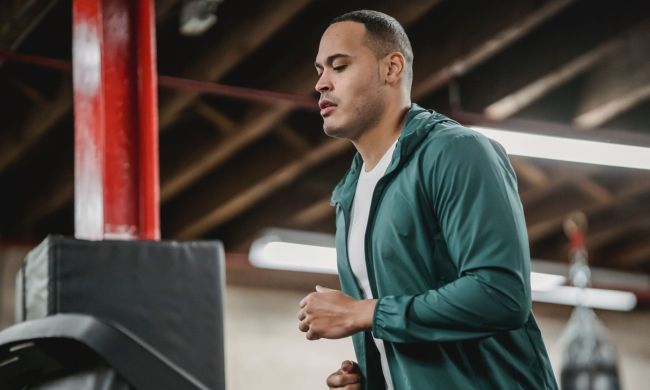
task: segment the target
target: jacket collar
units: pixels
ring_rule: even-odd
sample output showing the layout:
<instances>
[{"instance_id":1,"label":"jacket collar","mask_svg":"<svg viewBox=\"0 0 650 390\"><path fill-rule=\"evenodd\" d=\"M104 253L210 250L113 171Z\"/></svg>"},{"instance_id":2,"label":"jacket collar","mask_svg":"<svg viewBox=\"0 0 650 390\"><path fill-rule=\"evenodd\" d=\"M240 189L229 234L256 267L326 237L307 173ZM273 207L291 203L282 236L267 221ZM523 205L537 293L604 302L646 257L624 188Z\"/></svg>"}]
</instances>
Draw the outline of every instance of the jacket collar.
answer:
<instances>
[{"instance_id":1,"label":"jacket collar","mask_svg":"<svg viewBox=\"0 0 650 390\"><path fill-rule=\"evenodd\" d=\"M386 171L385 175L391 173L399 168L417 148L423 139L437 121L431 120L435 117L440 119L445 118L432 110L427 110L412 102L399 138L394 150L392 160ZM337 185L334 190L331 199L331 205L352 200L355 191L357 183L363 163L361 155L357 152L354 156L350 169Z\"/></svg>"}]
</instances>

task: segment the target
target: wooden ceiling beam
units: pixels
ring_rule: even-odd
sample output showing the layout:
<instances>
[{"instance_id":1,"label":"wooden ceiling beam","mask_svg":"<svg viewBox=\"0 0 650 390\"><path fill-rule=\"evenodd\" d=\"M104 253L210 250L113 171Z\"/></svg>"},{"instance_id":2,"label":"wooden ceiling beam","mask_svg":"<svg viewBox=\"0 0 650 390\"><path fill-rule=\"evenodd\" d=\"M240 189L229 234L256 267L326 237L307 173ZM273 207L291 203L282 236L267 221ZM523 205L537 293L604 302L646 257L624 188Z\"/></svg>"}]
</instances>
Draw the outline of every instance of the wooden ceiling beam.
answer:
<instances>
[{"instance_id":1,"label":"wooden ceiling beam","mask_svg":"<svg viewBox=\"0 0 650 390\"><path fill-rule=\"evenodd\" d=\"M605 228L598 231L589 230L587 236L587 246L590 252L596 252L605 249L621 238L635 231L643 229L650 230L650 217L646 216L638 219L630 219L623 223L614 223Z\"/></svg>"},{"instance_id":2,"label":"wooden ceiling beam","mask_svg":"<svg viewBox=\"0 0 650 390\"><path fill-rule=\"evenodd\" d=\"M576 179L574 185L582 191L588 195L595 201L602 203L610 202L614 196L611 192L603 186L599 184L594 180L586 176L583 176Z\"/></svg>"},{"instance_id":3,"label":"wooden ceiling beam","mask_svg":"<svg viewBox=\"0 0 650 390\"><path fill-rule=\"evenodd\" d=\"M47 196L34 202L32 206L25 212L20 222L20 229L27 230L37 222L43 218L52 214L66 205L74 198L74 182L72 169L60 175L53 187L54 191L47 191Z\"/></svg>"},{"instance_id":4,"label":"wooden ceiling beam","mask_svg":"<svg viewBox=\"0 0 650 390\"><path fill-rule=\"evenodd\" d=\"M19 133L24 134L19 142L9 144L0 150L0 172L4 171L7 167L19 159L25 151L39 140L62 118L72 109L73 103L71 81L66 75L62 81L58 92L52 101L43 106L40 104L33 108L33 113L28 116L28 120ZM58 1L41 1L37 2L28 2L33 8L38 10L38 15L29 23L22 24L24 31L20 29L11 32L12 39L23 39L18 35L14 35L17 31L24 35L29 33L36 25L31 25L40 20L52 7ZM29 94L30 98L34 98L38 101L42 100L31 92L38 93L31 87L24 85L25 88L20 88L23 93ZM9 35L5 35L0 38L0 42L10 40ZM169 4L173 2L172 0L164 0L159 3ZM8 46L16 46L18 43L10 45L6 42L4 43ZM157 14L159 20L165 15Z\"/></svg>"},{"instance_id":5,"label":"wooden ceiling beam","mask_svg":"<svg viewBox=\"0 0 650 390\"><path fill-rule=\"evenodd\" d=\"M591 129L602 125L617 116L627 111L650 98L650 51L646 49L650 44L650 19L637 26L632 33L628 34L615 52L591 71L587 76L577 114L574 119L574 124L580 128Z\"/></svg>"},{"instance_id":6,"label":"wooden ceiling beam","mask_svg":"<svg viewBox=\"0 0 650 390\"><path fill-rule=\"evenodd\" d=\"M486 107L484 112L487 117L493 120L503 120L512 116L541 98L551 91L564 84L578 75L586 71L607 56L615 52L623 43L623 38L619 37L608 41L596 47L568 62L564 63L560 66L523 86Z\"/></svg>"},{"instance_id":7,"label":"wooden ceiling beam","mask_svg":"<svg viewBox=\"0 0 650 390\"><path fill-rule=\"evenodd\" d=\"M414 83L412 94L415 100L421 99L447 83L454 78L460 77L514 43L526 35L532 30L570 5L575 0L552 0L538 8L531 10L520 7L523 2L519 2L514 9L523 11L519 13L514 12L506 18L489 18L481 17L481 23L472 26L472 35L463 38L463 47L469 47L469 50L458 53L454 53L456 43L452 44L449 54L440 51L438 47L432 47L427 50L420 50L420 52L430 52L431 60L424 59L424 63L416 63L418 68L433 70ZM465 23L459 23L458 36L465 36L464 32L468 31Z\"/></svg>"},{"instance_id":8,"label":"wooden ceiling beam","mask_svg":"<svg viewBox=\"0 0 650 390\"><path fill-rule=\"evenodd\" d=\"M620 252L613 255L612 253L610 262L624 269L634 269L639 267L643 264L650 262L650 242L643 240L629 247L622 248Z\"/></svg>"},{"instance_id":9,"label":"wooden ceiling beam","mask_svg":"<svg viewBox=\"0 0 650 390\"><path fill-rule=\"evenodd\" d=\"M64 77L56 95L46 106L38 106L32 107L19 133L20 137L16 139L5 139L5 141L0 147L0 173L7 169L8 167L20 159L28 149L38 141L55 125L69 113L72 101L72 92L70 79Z\"/></svg>"},{"instance_id":10,"label":"wooden ceiling beam","mask_svg":"<svg viewBox=\"0 0 650 390\"><path fill-rule=\"evenodd\" d=\"M156 14L157 22L160 23L170 17L172 9L181 1L179 0L155 0L155 10Z\"/></svg>"},{"instance_id":11,"label":"wooden ceiling beam","mask_svg":"<svg viewBox=\"0 0 650 390\"><path fill-rule=\"evenodd\" d=\"M252 14L245 18L233 29L228 31L228 35L222 38L216 46L205 51L206 55L200 59L194 60L191 68L186 71L183 76L187 78L206 81L217 81L225 75L263 44L306 6L311 2L308 0L281 0L283 1L259 2L260 6L250 11ZM160 104L160 128L163 132L174 122L180 113L198 98L201 94L184 91L185 92L175 94L173 98Z\"/></svg>"},{"instance_id":12,"label":"wooden ceiling beam","mask_svg":"<svg viewBox=\"0 0 650 390\"><path fill-rule=\"evenodd\" d=\"M590 215L600 213L616 205L637 197L647 195L650 191L650 182L642 181L630 185L625 189L606 200L602 201L595 201L581 210L589 217ZM528 227L529 242L533 243L539 241L554 232L560 230L566 215L562 215L549 218Z\"/></svg>"},{"instance_id":13,"label":"wooden ceiling beam","mask_svg":"<svg viewBox=\"0 0 650 390\"><path fill-rule=\"evenodd\" d=\"M13 86L13 87L29 100L33 105L38 106L35 108L40 109L47 108L51 103L42 93L32 86L20 80L16 77L11 77L6 80Z\"/></svg>"},{"instance_id":14,"label":"wooden ceiling beam","mask_svg":"<svg viewBox=\"0 0 650 390\"><path fill-rule=\"evenodd\" d=\"M557 192L562 188L566 186L570 183L571 177L563 175L561 176L555 177L542 186L534 187L520 194L521 201L526 207L530 207Z\"/></svg>"},{"instance_id":15,"label":"wooden ceiling beam","mask_svg":"<svg viewBox=\"0 0 650 390\"><path fill-rule=\"evenodd\" d=\"M544 172L546 180L520 194L523 203L529 206L534 204L553 194L562 188L569 186L581 186L585 188L579 188L584 192L592 192L588 194L593 198L596 193L601 196L605 189L588 176L598 171L596 167L584 167L579 171L575 170L559 169L554 170L549 173Z\"/></svg>"},{"instance_id":16,"label":"wooden ceiling beam","mask_svg":"<svg viewBox=\"0 0 650 390\"><path fill-rule=\"evenodd\" d=\"M501 51L498 60L485 62L478 72L472 72L458 81L462 94L462 104L465 109L473 111L483 111L491 105L561 68L565 65L627 31L630 27L642 21L647 13L640 2L636 2L623 9L610 2L581 2L577 1L561 13L529 33L525 39L512 46L512 50ZM584 21L585 15L589 15L590 23L599 27L576 29L576 25ZM602 55L595 51L595 55L582 58L588 63L596 60ZM569 73L574 72L584 66L579 62L573 63ZM566 115L571 115L568 111L571 107L562 105L554 112L567 111ZM557 75L559 84L565 76ZM546 117L554 113L543 111ZM616 13L616 17L612 18L612 13Z\"/></svg>"},{"instance_id":17,"label":"wooden ceiling beam","mask_svg":"<svg viewBox=\"0 0 650 390\"><path fill-rule=\"evenodd\" d=\"M265 109L260 112L252 113L232 136L218 143L205 145L200 145L195 154L197 158L174 170L167 178L163 178L161 186L161 202L165 202L195 182L207 173L221 165L245 147L266 134L290 112L291 108L283 106L278 108Z\"/></svg>"},{"instance_id":18,"label":"wooden ceiling beam","mask_svg":"<svg viewBox=\"0 0 650 390\"><path fill-rule=\"evenodd\" d=\"M288 225L297 228L303 228L311 226L329 216L334 214L335 210L334 208L330 203L330 197L329 195L324 198L317 201L311 204L307 207L297 212L288 219Z\"/></svg>"},{"instance_id":19,"label":"wooden ceiling beam","mask_svg":"<svg viewBox=\"0 0 650 390\"><path fill-rule=\"evenodd\" d=\"M175 169L161 185L161 201L167 201L177 194L226 161L245 147L268 133L285 119L293 110L288 106L278 106L256 109L250 113L233 136L220 143L212 145L201 145L196 154L197 158L183 166ZM412 2L407 6L401 2L387 1L376 5L376 9L387 11L394 10L392 15L406 27L413 23L434 6L438 4L440 0L421 0ZM308 61L280 79L278 86L271 89L283 88L291 93L300 94L311 93L316 80L312 59L304 59Z\"/></svg>"},{"instance_id":20,"label":"wooden ceiling beam","mask_svg":"<svg viewBox=\"0 0 650 390\"><path fill-rule=\"evenodd\" d=\"M283 123L274 128L274 132L288 144L292 146L296 151L303 153L307 153L312 147L310 143L305 139L298 134L293 128Z\"/></svg>"},{"instance_id":21,"label":"wooden ceiling beam","mask_svg":"<svg viewBox=\"0 0 650 390\"><path fill-rule=\"evenodd\" d=\"M20 45L54 6L60 1L56 0L35 0L33 1L4 1L0 2L0 35L0 47L6 50L15 51ZM0 68L5 61L0 59Z\"/></svg>"},{"instance_id":22,"label":"wooden ceiling beam","mask_svg":"<svg viewBox=\"0 0 650 390\"><path fill-rule=\"evenodd\" d=\"M262 207L253 220L238 221L232 225L223 226L226 235L222 237L230 249L237 252L246 252L250 247L250 245L257 236L261 230L271 227L276 227L311 231L315 225L324 220L328 216L334 216L334 208L329 203L329 198L315 201L305 204L302 199L289 198L281 200L280 204L275 203L270 207ZM301 209L297 212L292 212L296 208Z\"/></svg>"},{"instance_id":23,"label":"wooden ceiling beam","mask_svg":"<svg viewBox=\"0 0 650 390\"><path fill-rule=\"evenodd\" d=\"M192 221L173 235L176 239L186 239L199 237L206 232L219 226L240 214L276 190L293 182L306 171L324 161L343 152L350 147L350 142L338 139L328 141L302 157L290 163L226 202L207 211L200 217Z\"/></svg>"},{"instance_id":24,"label":"wooden ceiling beam","mask_svg":"<svg viewBox=\"0 0 650 390\"><path fill-rule=\"evenodd\" d=\"M517 156L510 156L511 162L519 178L524 180L531 186L535 188L540 188L549 182L549 178L546 172L545 172L529 159Z\"/></svg>"},{"instance_id":25,"label":"wooden ceiling beam","mask_svg":"<svg viewBox=\"0 0 650 390\"><path fill-rule=\"evenodd\" d=\"M72 81L66 76L63 80L61 87L53 101L49 102L45 108L41 105L37 105L33 110L39 115L30 115L34 119L25 125L21 132L27 136L21 143L16 145L6 153L0 150L0 173L8 166L15 161L26 151L46 134L61 118L70 113L73 106L72 87ZM43 192L42 198L34 202L38 205L26 213L21 224L21 228L27 228L43 218L60 209L73 200L74 193L73 184L73 172L71 171L61 172L53 187ZM157 0L156 5L156 17L158 24L169 15L169 11L179 0Z\"/></svg>"},{"instance_id":26,"label":"wooden ceiling beam","mask_svg":"<svg viewBox=\"0 0 650 390\"><path fill-rule=\"evenodd\" d=\"M197 113L205 119L212 123L218 131L225 135L230 135L234 134L238 127L236 122L220 111L199 99L196 103L194 108Z\"/></svg>"}]
</instances>

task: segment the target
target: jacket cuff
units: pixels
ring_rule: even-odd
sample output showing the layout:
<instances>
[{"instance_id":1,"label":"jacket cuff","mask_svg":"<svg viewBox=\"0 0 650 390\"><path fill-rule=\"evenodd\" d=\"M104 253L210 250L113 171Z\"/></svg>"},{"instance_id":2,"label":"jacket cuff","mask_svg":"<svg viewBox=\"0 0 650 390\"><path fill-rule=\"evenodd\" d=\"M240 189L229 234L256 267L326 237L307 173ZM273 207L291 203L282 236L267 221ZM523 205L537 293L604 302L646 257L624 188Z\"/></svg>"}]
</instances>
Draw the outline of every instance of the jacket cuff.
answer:
<instances>
[{"instance_id":1,"label":"jacket cuff","mask_svg":"<svg viewBox=\"0 0 650 390\"><path fill-rule=\"evenodd\" d=\"M384 296L386 297L379 298L374 311L371 331L373 336L378 339L383 339L387 336L387 332L386 328L390 322L390 317L397 314L396 309L397 305L394 304L395 300L395 296Z\"/></svg>"}]
</instances>

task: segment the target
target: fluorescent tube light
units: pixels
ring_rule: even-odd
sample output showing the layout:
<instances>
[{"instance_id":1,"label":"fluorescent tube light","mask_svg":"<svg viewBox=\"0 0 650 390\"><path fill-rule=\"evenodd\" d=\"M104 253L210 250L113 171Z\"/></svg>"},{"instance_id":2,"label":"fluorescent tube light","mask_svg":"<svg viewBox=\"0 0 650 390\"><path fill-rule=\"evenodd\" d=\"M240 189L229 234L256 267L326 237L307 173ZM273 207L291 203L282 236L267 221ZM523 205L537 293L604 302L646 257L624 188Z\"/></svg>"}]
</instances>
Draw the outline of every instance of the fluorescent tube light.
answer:
<instances>
[{"instance_id":1,"label":"fluorescent tube light","mask_svg":"<svg viewBox=\"0 0 650 390\"><path fill-rule=\"evenodd\" d=\"M336 251L334 247L334 237L327 234L315 233L282 229L269 229L261 237L254 241L250 249L249 258L252 265L263 268L291 271L333 274L337 274ZM632 310L636 305L636 297L633 293L621 291L589 288L582 290L578 288L564 285L567 279L564 275L542 272L531 272L530 278L533 301L570 305L582 305L594 308L624 311Z\"/></svg>"},{"instance_id":2,"label":"fluorescent tube light","mask_svg":"<svg viewBox=\"0 0 650 390\"><path fill-rule=\"evenodd\" d=\"M284 242L271 241L252 249L249 255L250 262L256 267L295 271L333 274L337 274L336 257L335 247L317 246Z\"/></svg>"},{"instance_id":3,"label":"fluorescent tube light","mask_svg":"<svg viewBox=\"0 0 650 390\"><path fill-rule=\"evenodd\" d=\"M623 311L630 311L636 306L637 300L636 296L632 293L624 291L601 289L585 288L584 290L573 286L558 286L554 288L546 291L533 291L533 300L540 302L544 302L567 305L576 305L580 304L584 306L600 309Z\"/></svg>"},{"instance_id":4,"label":"fluorescent tube light","mask_svg":"<svg viewBox=\"0 0 650 390\"><path fill-rule=\"evenodd\" d=\"M256 267L306 272L311 272L333 274L337 274L336 252L334 247L316 246L284 242L270 241L258 246L255 250L251 251L250 258L251 263ZM547 291L552 289L565 283L566 279L564 276L535 272L531 272L531 288L536 291Z\"/></svg>"},{"instance_id":5,"label":"fluorescent tube light","mask_svg":"<svg viewBox=\"0 0 650 390\"><path fill-rule=\"evenodd\" d=\"M637 146L559 137L510 131L477 126L472 128L490 138L494 139L504 146L505 150L509 154L538 158L611 166L642 169L650 169L650 148Z\"/></svg>"},{"instance_id":6,"label":"fluorescent tube light","mask_svg":"<svg viewBox=\"0 0 650 390\"><path fill-rule=\"evenodd\" d=\"M562 286L566 281L566 276L545 273L535 272L531 272L530 282L532 291L549 291L559 286Z\"/></svg>"}]
</instances>

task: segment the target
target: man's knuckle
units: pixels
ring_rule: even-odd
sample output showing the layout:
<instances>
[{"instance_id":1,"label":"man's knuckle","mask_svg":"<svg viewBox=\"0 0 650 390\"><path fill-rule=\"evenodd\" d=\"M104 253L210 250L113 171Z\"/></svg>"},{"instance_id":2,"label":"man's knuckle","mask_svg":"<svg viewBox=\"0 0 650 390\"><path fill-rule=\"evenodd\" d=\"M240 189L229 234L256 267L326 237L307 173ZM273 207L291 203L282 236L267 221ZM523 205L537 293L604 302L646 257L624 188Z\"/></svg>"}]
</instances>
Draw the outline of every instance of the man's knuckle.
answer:
<instances>
[{"instance_id":1,"label":"man's knuckle","mask_svg":"<svg viewBox=\"0 0 650 390\"><path fill-rule=\"evenodd\" d=\"M341 384L341 376L335 373L332 373L326 380L326 384L329 386L340 386Z\"/></svg>"}]
</instances>

